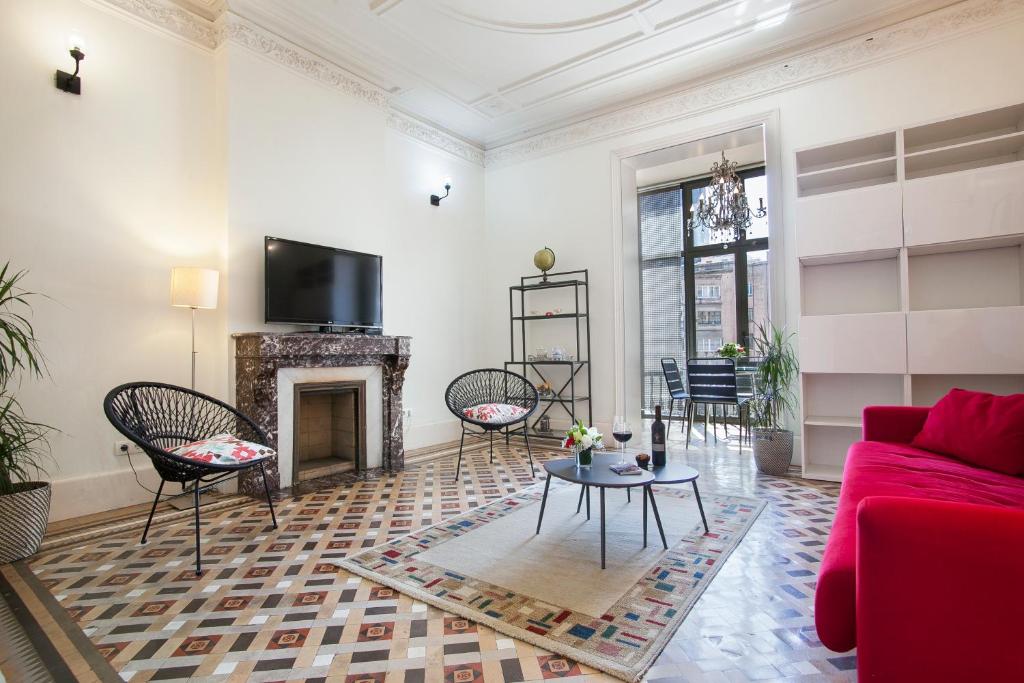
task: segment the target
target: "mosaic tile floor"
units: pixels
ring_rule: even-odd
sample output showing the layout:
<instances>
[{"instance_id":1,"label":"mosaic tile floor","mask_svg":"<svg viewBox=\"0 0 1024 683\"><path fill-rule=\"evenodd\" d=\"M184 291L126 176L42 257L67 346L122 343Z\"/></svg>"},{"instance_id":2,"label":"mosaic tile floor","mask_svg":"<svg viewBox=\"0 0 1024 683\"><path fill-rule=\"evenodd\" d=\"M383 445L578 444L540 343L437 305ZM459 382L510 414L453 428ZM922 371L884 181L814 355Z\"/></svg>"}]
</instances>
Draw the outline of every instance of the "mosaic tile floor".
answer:
<instances>
[{"instance_id":1,"label":"mosaic tile floor","mask_svg":"<svg viewBox=\"0 0 1024 683\"><path fill-rule=\"evenodd\" d=\"M31 568L125 680L322 681L390 683L428 681L459 683L565 680L608 681L607 676L338 570L332 562L347 554L456 515L532 484L524 449L497 447L493 466L480 451L465 458L461 482L454 482L454 457L417 464L395 477L339 485L283 498L278 504L280 530L272 530L266 508L255 504L208 515L203 526L204 575L197 579L192 571L191 525L182 522L152 530L148 545L139 545L137 537L111 538L38 556ZM650 682L780 680L823 681L855 679L855 657L828 652L816 639L812 612L815 574L834 511L838 485L757 475L748 447L739 455L734 441L710 448L673 446L672 454L702 471L702 488L759 497L769 504L649 672ZM565 456L561 451L535 452L535 459Z\"/></svg>"}]
</instances>

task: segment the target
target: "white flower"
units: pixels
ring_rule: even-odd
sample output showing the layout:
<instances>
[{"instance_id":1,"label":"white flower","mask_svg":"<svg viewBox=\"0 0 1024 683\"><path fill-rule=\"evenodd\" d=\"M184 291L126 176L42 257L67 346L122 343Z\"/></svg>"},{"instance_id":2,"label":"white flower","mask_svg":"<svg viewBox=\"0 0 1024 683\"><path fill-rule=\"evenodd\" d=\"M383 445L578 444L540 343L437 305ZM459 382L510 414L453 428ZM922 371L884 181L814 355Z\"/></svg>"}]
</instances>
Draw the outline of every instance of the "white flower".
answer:
<instances>
[{"instance_id":1,"label":"white flower","mask_svg":"<svg viewBox=\"0 0 1024 683\"><path fill-rule=\"evenodd\" d=\"M588 449L592 447L594 442L593 438L588 434L582 437L581 441L581 445L584 450Z\"/></svg>"}]
</instances>

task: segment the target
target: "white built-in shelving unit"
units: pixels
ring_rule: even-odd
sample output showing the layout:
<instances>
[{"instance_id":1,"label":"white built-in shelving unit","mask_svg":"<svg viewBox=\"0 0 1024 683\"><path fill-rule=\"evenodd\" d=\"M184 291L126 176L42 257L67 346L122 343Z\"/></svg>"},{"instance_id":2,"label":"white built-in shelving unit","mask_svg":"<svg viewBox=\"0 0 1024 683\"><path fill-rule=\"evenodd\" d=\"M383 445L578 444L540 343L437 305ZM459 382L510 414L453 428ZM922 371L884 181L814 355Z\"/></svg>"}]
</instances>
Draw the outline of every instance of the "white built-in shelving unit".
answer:
<instances>
[{"instance_id":1,"label":"white built-in shelving unit","mask_svg":"<svg viewBox=\"0 0 1024 683\"><path fill-rule=\"evenodd\" d=\"M797 253L800 264L800 304L799 346L801 363L802 461L804 477L839 481L848 447L861 437L861 412L866 404L931 405L954 386L997 393L1024 392L1024 360L1019 342L1024 328L1024 103L797 151Z\"/></svg>"}]
</instances>

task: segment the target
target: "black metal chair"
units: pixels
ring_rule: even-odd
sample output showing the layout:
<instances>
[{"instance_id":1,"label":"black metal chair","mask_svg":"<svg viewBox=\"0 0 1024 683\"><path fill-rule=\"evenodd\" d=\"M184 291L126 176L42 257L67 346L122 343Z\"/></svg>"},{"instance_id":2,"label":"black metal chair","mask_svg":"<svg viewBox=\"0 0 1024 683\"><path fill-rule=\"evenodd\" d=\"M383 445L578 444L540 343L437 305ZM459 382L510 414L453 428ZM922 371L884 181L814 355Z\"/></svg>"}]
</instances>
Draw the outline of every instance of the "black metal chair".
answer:
<instances>
[{"instance_id":1,"label":"black metal chair","mask_svg":"<svg viewBox=\"0 0 1024 683\"><path fill-rule=\"evenodd\" d=\"M459 478L465 435L479 438L490 437L490 458L493 463L493 445L494 433L504 430L507 436L521 429L525 440L532 473L533 469L532 451L529 444L527 419L535 412L539 402L538 389L524 376L502 369L481 369L464 373L451 382L445 392L445 401L448 408L461 422L462 432L456 476L456 482ZM492 403L513 405L526 409L527 412L510 420L501 422L489 422L466 417L465 409ZM467 423L483 431L467 430ZM521 427L512 430L512 426L520 423Z\"/></svg>"},{"instance_id":2,"label":"black metal chair","mask_svg":"<svg viewBox=\"0 0 1024 683\"><path fill-rule=\"evenodd\" d=\"M687 382L689 389L689 418L691 425L698 405L704 405L704 438L707 443L707 428L710 409L715 439L717 443L717 406L723 406L723 422L728 436L728 427L725 421L725 409L733 405L737 411L740 434L739 446L742 452L744 434L743 423L746 416L748 437L750 432L749 419L749 406L750 396L739 395L735 360L730 358L687 359ZM686 447L689 446L690 434L687 430Z\"/></svg>"},{"instance_id":3,"label":"black metal chair","mask_svg":"<svg viewBox=\"0 0 1024 683\"><path fill-rule=\"evenodd\" d=\"M689 412L689 395L686 390L677 364L674 358L666 357L661 359L661 364L666 385L671 399L667 418L666 433L666 438L670 432L675 400L683 401L683 429L688 431L687 422L687 416Z\"/></svg>"},{"instance_id":4,"label":"black metal chair","mask_svg":"<svg viewBox=\"0 0 1024 683\"><path fill-rule=\"evenodd\" d=\"M137 382L117 386L106 395L103 405L106 416L117 430L141 448L150 459L161 480L142 537L144 545L165 482L194 485L196 574L201 575L199 495L215 484L248 468L258 467L262 475L273 527L277 528L276 517L267 481L263 459L231 465L212 464L182 457L172 452L175 448L227 432L238 438L263 445L268 441L266 434L249 418L226 403L192 390L172 385L153 382Z\"/></svg>"}]
</instances>

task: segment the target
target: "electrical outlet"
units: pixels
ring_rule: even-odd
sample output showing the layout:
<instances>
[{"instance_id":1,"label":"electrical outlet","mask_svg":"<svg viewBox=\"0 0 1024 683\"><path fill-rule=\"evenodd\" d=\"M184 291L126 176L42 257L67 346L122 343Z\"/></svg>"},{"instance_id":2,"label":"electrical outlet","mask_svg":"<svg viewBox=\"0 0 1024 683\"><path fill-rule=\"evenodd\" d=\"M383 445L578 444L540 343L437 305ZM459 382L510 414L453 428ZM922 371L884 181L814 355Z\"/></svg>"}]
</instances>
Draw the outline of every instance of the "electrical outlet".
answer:
<instances>
[{"instance_id":1,"label":"electrical outlet","mask_svg":"<svg viewBox=\"0 0 1024 683\"><path fill-rule=\"evenodd\" d=\"M140 449L131 442L126 440L114 441L114 452L115 456L127 456L131 454L135 454L140 452Z\"/></svg>"}]
</instances>

